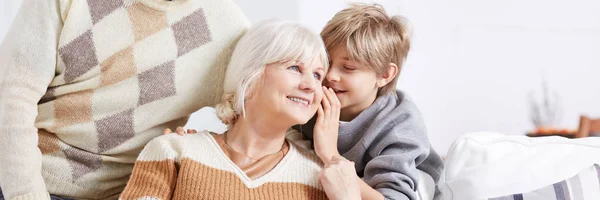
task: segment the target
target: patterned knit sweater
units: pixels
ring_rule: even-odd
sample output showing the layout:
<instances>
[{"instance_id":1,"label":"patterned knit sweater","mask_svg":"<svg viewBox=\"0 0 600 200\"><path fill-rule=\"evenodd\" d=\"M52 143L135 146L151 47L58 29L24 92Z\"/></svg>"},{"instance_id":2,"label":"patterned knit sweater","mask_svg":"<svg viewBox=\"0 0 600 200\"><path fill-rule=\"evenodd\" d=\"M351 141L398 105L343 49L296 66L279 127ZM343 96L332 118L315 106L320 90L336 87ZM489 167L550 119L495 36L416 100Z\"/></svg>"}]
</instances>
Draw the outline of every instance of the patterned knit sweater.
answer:
<instances>
[{"instance_id":1,"label":"patterned knit sweater","mask_svg":"<svg viewBox=\"0 0 600 200\"><path fill-rule=\"evenodd\" d=\"M7 199L47 199L49 193L67 197L93 199L116 199L125 186L139 152L152 139L161 134L163 129L185 124L189 114L204 106L213 105L220 96L226 63L237 40L250 24L239 8L229 0L23 0L23 5L0 49L0 159L0 186Z\"/></svg>"},{"instance_id":2,"label":"patterned knit sweater","mask_svg":"<svg viewBox=\"0 0 600 200\"><path fill-rule=\"evenodd\" d=\"M196 134L190 134L182 136L172 134L159 137L151 141L144 149L137 160L130 180L125 190L122 194L121 199L309 199L313 200L328 199L318 181L318 174L322 168L319 158L313 153L296 144L290 142L289 150L280 162L270 171L264 175L254 179L249 178L242 170L229 159L213 136L207 130Z\"/></svg>"}]
</instances>

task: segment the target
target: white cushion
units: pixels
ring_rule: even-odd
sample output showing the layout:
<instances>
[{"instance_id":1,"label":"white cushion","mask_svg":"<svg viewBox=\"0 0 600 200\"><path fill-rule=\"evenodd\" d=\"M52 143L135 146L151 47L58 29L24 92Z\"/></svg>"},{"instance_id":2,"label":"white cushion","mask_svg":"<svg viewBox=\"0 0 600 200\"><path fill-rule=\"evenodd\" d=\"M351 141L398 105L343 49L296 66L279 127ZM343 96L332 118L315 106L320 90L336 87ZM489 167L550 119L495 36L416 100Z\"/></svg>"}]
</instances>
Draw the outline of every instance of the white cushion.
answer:
<instances>
[{"instance_id":1,"label":"white cushion","mask_svg":"<svg viewBox=\"0 0 600 200\"><path fill-rule=\"evenodd\" d=\"M488 198L532 191L572 177L595 164L600 164L600 138L569 139L556 136L531 138L524 136L512 136L488 132L479 132L465 135L456 141L454 143L448 152L446 163L446 167L443 171L439 186L442 193L440 200L483 200Z\"/></svg>"},{"instance_id":2,"label":"white cushion","mask_svg":"<svg viewBox=\"0 0 600 200\"><path fill-rule=\"evenodd\" d=\"M433 178L428 174L420 170L419 171L419 176L420 180L418 184L417 192L419 200L433 200L435 192L435 183Z\"/></svg>"},{"instance_id":3,"label":"white cushion","mask_svg":"<svg viewBox=\"0 0 600 200\"><path fill-rule=\"evenodd\" d=\"M207 130L215 133L219 133L219 134L223 133L227 130L227 126L217 117L215 108L211 107L204 107L199 110L193 113L190 117L185 127L187 129L195 129L199 131Z\"/></svg>"}]
</instances>

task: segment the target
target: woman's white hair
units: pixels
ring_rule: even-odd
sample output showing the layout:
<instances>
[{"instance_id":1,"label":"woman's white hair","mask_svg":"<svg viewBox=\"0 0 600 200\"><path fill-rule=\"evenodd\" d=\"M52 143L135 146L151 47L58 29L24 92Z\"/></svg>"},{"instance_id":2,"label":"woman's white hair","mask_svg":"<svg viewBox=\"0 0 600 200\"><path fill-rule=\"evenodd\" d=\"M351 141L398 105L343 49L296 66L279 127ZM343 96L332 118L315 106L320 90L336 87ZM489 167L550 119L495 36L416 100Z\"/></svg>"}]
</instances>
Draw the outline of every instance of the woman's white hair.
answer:
<instances>
[{"instance_id":1,"label":"woman's white hair","mask_svg":"<svg viewBox=\"0 0 600 200\"><path fill-rule=\"evenodd\" d=\"M327 54L321 37L306 27L296 23L279 19L264 20L250 28L247 32L238 42L234 50L225 75L223 99L216 107L218 117L227 125L232 125L240 115L245 115L244 105L246 97L255 89L257 81L263 76L267 64L285 61L295 61L307 63L318 57L327 71L329 64Z\"/></svg>"}]
</instances>

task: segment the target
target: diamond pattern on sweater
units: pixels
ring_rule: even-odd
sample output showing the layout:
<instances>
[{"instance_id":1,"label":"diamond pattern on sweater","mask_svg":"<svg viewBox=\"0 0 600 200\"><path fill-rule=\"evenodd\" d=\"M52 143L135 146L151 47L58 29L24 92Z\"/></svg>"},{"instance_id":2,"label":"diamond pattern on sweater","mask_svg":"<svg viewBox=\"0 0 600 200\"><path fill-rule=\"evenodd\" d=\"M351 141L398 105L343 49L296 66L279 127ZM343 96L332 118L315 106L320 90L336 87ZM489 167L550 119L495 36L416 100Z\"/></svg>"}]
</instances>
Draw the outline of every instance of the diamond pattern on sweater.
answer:
<instances>
[{"instance_id":1,"label":"diamond pattern on sweater","mask_svg":"<svg viewBox=\"0 0 600 200\"><path fill-rule=\"evenodd\" d=\"M63 151L69 160L74 180L100 168L103 164L100 155L87 152L104 153L119 146L135 136L135 121L134 117L137 107L177 95L175 68L178 58L211 41L212 37L205 14L202 9L184 11L184 14L179 13L178 21L169 23L167 13L151 9L138 2L125 2L121 0L86 0L89 7L85 11L87 26L92 26L86 31L82 28L76 32L81 35L68 37L71 41L59 48L60 62L64 63L65 69L63 75L66 83L87 81L84 85L99 84L92 90L65 94L55 98L55 91L48 90L42 102L53 101L54 113L54 128L64 130L87 123L97 131L89 137L98 139L96 146L81 146L82 144L68 143L74 146L62 147ZM128 97L120 99L119 105L110 104L104 105L107 98L112 99L119 96L114 93L109 94L105 90L117 91ZM56 152L58 146L48 143L52 138L40 133L41 137L48 145L40 147L46 152ZM101 119L93 119L92 116L105 117ZM123 87L119 84L126 84L132 87ZM126 94L122 91L130 91L134 94ZM93 105L99 98L101 103ZM118 114L113 110L122 110ZM90 133L89 129L83 133ZM104 94L101 98L98 94Z\"/></svg>"},{"instance_id":2,"label":"diamond pattern on sweater","mask_svg":"<svg viewBox=\"0 0 600 200\"><path fill-rule=\"evenodd\" d=\"M150 103L154 101L176 95L175 80L175 64L173 60L162 65L156 67L150 70L144 72L138 75L140 91L139 90L140 94L138 104L142 105Z\"/></svg>"},{"instance_id":3,"label":"diamond pattern on sweater","mask_svg":"<svg viewBox=\"0 0 600 200\"><path fill-rule=\"evenodd\" d=\"M66 82L70 82L74 80L78 77L84 74L94 67L98 65L98 62L95 49L91 31L87 31L87 32L76 38L75 40L61 48L58 51L65 64L64 78Z\"/></svg>"},{"instance_id":4,"label":"diamond pattern on sweater","mask_svg":"<svg viewBox=\"0 0 600 200\"><path fill-rule=\"evenodd\" d=\"M93 40L95 45L97 57L100 63L102 62L116 53L133 45L135 41L134 31L126 9L124 8L118 8L108 15L100 22L95 24L92 29L93 35Z\"/></svg>"},{"instance_id":5,"label":"diamond pattern on sweater","mask_svg":"<svg viewBox=\"0 0 600 200\"><path fill-rule=\"evenodd\" d=\"M55 88L49 87L46 92L42 97L38 103L39 104L45 104L43 103L54 101L56 99L55 94Z\"/></svg>"},{"instance_id":6,"label":"diamond pattern on sweater","mask_svg":"<svg viewBox=\"0 0 600 200\"><path fill-rule=\"evenodd\" d=\"M136 42L141 40L163 29L168 27L166 17L164 13L147 7L140 3L136 2L131 6L127 9L132 22L135 35L135 40Z\"/></svg>"},{"instance_id":7,"label":"diamond pattern on sweater","mask_svg":"<svg viewBox=\"0 0 600 200\"><path fill-rule=\"evenodd\" d=\"M100 64L102 73L101 80L101 86L111 85L122 81L130 77L134 77L136 73L135 62L132 51L131 47L126 49L122 50L105 60Z\"/></svg>"},{"instance_id":8,"label":"diamond pattern on sweater","mask_svg":"<svg viewBox=\"0 0 600 200\"><path fill-rule=\"evenodd\" d=\"M38 132L38 146L42 154L51 154L60 151L60 149L59 140L57 136L52 133L48 132L47 131L43 129L39 129Z\"/></svg>"},{"instance_id":9,"label":"diamond pattern on sweater","mask_svg":"<svg viewBox=\"0 0 600 200\"><path fill-rule=\"evenodd\" d=\"M137 74L133 76L117 83L99 88L95 90L95 94L92 99L92 102L102 102L94 104L92 109L94 118L94 120L98 120L115 114L129 109L137 109L139 96L138 90L139 90ZM93 126L94 121L90 121L92 126ZM97 129L94 129L94 132L97 132Z\"/></svg>"},{"instance_id":10,"label":"diamond pattern on sweater","mask_svg":"<svg viewBox=\"0 0 600 200\"><path fill-rule=\"evenodd\" d=\"M133 47L134 56L136 63L136 69L138 73L141 73L168 62L173 61L177 59L177 45L173 36L173 32L169 27L147 37L141 41L136 43Z\"/></svg>"},{"instance_id":11,"label":"diamond pattern on sweater","mask_svg":"<svg viewBox=\"0 0 600 200\"><path fill-rule=\"evenodd\" d=\"M101 167L102 162L101 158L98 154L90 153L84 150L71 147L69 147L63 150L65 154L71 167L73 178L74 180L79 178L88 173L95 171Z\"/></svg>"},{"instance_id":12,"label":"diamond pattern on sweater","mask_svg":"<svg viewBox=\"0 0 600 200\"><path fill-rule=\"evenodd\" d=\"M210 30L207 25L206 18L202 9L199 9L190 15L184 18L172 26L178 47L178 56L181 56L191 51L212 40Z\"/></svg>"},{"instance_id":13,"label":"diamond pattern on sweater","mask_svg":"<svg viewBox=\"0 0 600 200\"><path fill-rule=\"evenodd\" d=\"M115 10L123 6L124 5L123 0L87 0L88 4L93 23L94 24L98 23L103 18L108 15Z\"/></svg>"},{"instance_id":14,"label":"diamond pattern on sweater","mask_svg":"<svg viewBox=\"0 0 600 200\"><path fill-rule=\"evenodd\" d=\"M93 90L86 90L70 94L61 98L57 98L54 102L54 108L55 124L56 128L60 128L80 123L88 122L92 120L92 100Z\"/></svg>"},{"instance_id":15,"label":"diamond pattern on sweater","mask_svg":"<svg viewBox=\"0 0 600 200\"><path fill-rule=\"evenodd\" d=\"M95 125L98 132L98 148L99 152L104 152L113 148L134 137L135 135L133 115L133 109L130 109L123 112L95 121Z\"/></svg>"}]
</instances>

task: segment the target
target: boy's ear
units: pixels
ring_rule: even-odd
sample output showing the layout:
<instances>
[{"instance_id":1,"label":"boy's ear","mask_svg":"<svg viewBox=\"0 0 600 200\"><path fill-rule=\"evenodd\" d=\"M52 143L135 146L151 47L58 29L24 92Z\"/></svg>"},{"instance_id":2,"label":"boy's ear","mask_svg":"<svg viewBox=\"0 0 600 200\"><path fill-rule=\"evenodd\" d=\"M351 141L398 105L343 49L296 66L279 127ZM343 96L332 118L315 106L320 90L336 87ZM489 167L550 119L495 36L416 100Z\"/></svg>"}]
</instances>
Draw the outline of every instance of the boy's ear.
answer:
<instances>
[{"instance_id":1,"label":"boy's ear","mask_svg":"<svg viewBox=\"0 0 600 200\"><path fill-rule=\"evenodd\" d=\"M395 63L389 63L387 67L387 70L385 74L382 75L384 76L379 77L377 81L377 87L380 88L386 85L392 81L396 76L398 73L399 68L398 67Z\"/></svg>"}]
</instances>

